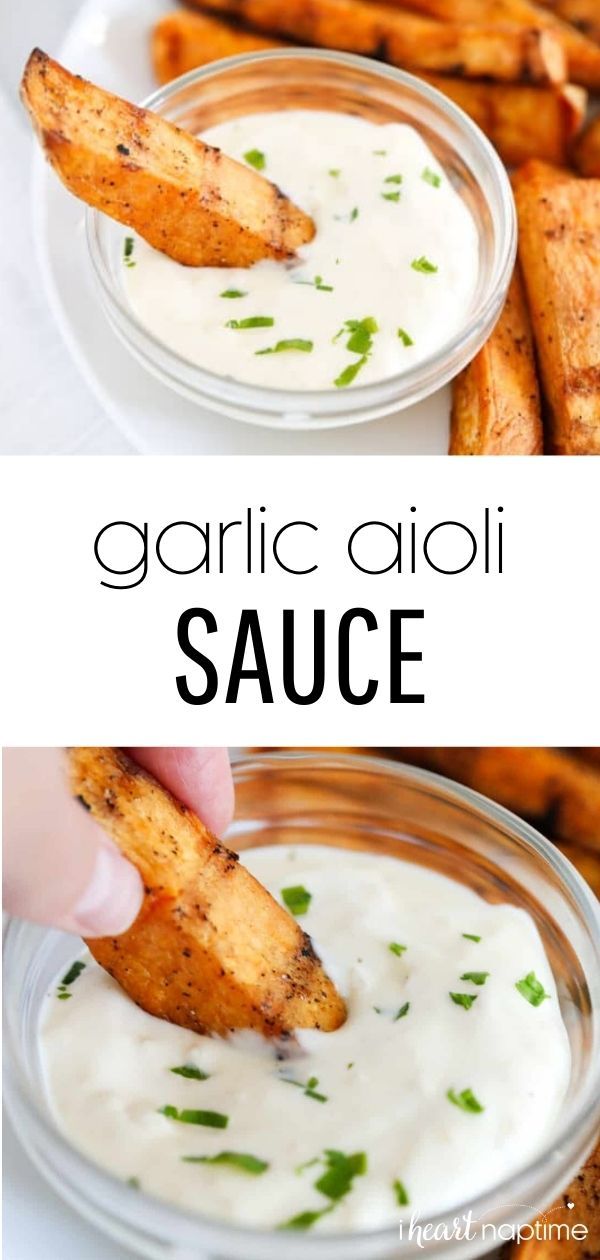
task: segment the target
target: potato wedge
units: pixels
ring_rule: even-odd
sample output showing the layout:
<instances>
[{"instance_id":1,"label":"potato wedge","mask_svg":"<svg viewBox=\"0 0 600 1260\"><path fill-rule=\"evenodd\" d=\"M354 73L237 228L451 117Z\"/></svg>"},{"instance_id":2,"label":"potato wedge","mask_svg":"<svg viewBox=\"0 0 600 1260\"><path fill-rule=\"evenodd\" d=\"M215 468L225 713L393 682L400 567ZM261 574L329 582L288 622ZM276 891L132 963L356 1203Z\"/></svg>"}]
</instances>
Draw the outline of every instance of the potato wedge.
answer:
<instances>
[{"instance_id":1,"label":"potato wedge","mask_svg":"<svg viewBox=\"0 0 600 1260\"><path fill-rule=\"evenodd\" d=\"M583 33L596 42L600 43L600 6L597 0L538 0L538 3L550 9L566 22L570 23Z\"/></svg>"},{"instance_id":2,"label":"potato wedge","mask_svg":"<svg viewBox=\"0 0 600 1260\"><path fill-rule=\"evenodd\" d=\"M584 176L592 178L600 178L600 116L596 116L579 136L574 147L573 154L574 161L578 171Z\"/></svg>"},{"instance_id":3,"label":"potato wedge","mask_svg":"<svg viewBox=\"0 0 600 1260\"><path fill-rule=\"evenodd\" d=\"M516 172L513 182L519 222L519 252L549 417L551 449L557 454L600 454L600 192L600 180L582 180L534 160Z\"/></svg>"},{"instance_id":4,"label":"potato wedge","mask_svg":"<svg viewBox=\"0 0 600 1260\"><path fill-rule=\"evenodd\" d=\"M194 13L181 10L165 14L154 26L151 38L151 54L155 76L159 84L164 84L193 69L216 60L241 53L286 46L283 42L229 25L203 13Z\"/></svg>"},{"instance_id":5,"label":"potato wedge","mask_svg":"<svg viewBox=\"0 0 600 1260\"><path fill-rule=\"evenodd\" d=\"M592 1152L584 1166L566 1189L556 1204L538 1217L541 1228L546 1220L552 1224L552 1235L546 1240L540 1227L540 1238L534 1237L521 1243L513 1243L507 1250L504 1260L592 1260L600 1254L600 1144ZM572 1237L572 1227L576 1221L587 1228L587 1237L583 1240Z\"/></svg>"},{"instance_id":6,"label":"potato wedge","mask_svg":"<svg viewBox=\"0 0 600 1260\"><path fill-rule=\"evenodd\" d=\"M484 347L454 381L451 426L450 455L538 455L543 453L543 435L540 400L534 357L531 327L520 275L517 268L512 279L505 305L499 320Z\"/></svg>"},{"instance_id":7,"label":"potato wedge","mask_svg":"<svg viewBox=\"0 0 600 1260\"><path fill-rule=\"evenodd\" d=\"M408 12L397 13L392 8L356 0L289 0L283 5L280 0L191 0L194 7L210 9L241 20L251 27L306 43L369 55L407 69L443 72L464 77L489 77L496 80L548 83L563 83L566 78L566 62L561 44L552 33L515 27L436 22Z\"/></svg>"},{"instance_id":8,"label":"potato wedge","mask_svg":"<svg viewBox=\"0 0 600 1260\"><path fill-rule=\"evenodd\" d=\"M399 4L408 8L444 21L482 23L486 25L508 24L526 29L541 29L553 34L560 42L568 65L568 79L596 91L600 86L600 65L599 50L595 43L582 28L578 30L567 21L562 20L564 16L555 5L552 12L528 0L384 0L395 8ZM598 0L589 0L589 4L596 4Z\"/></svg>"},{"instance_id":9,"label":"potato wedge","mask_svg":"<svg viewBox=\"0 0 600 1260\"><path fill-rule=\"evenodd\" d=\"M284 196L280 190L257 173L149 111L137 107L70 73L38 49L29 57L22 83L22 97L46 155L67 188L82 200L138 232L150 245L188 266L248 266L262 258L287 259L315 234L313 220Z\"/></svg>"},{"instance_id":10,"label":"potato wedge","mask_svg":"<svg viewBox=\"0 0 600 1260\"><path fill-rule=\"evenodd\" d=\"M299 924L248 872L233 853L211 835L198 818L122 752L109 748L76 748L68 752L71 789L141 873L145 892L142 910L132 927L119 937L87 940L91 953L137 1004L153 1015L196 1031L225 1035L234 1029L251 1028L268 1037L281 1037L306 1026L332 1031L345 1020L345 1007Z\"/></svg>"},{"instance_id":11,"label":"potato wedge","mask_svg":"<svg viewBox=\"0 0 600 1260\"><path fill-rule=\"evenodd\" d=\"M428 75L424 77L464 110L481 128L492 142L507 165L519 165L533 157L560 164L567 161L571 145L584 120L587 98L585 90L571 84L557 90L515 85L496 84Z\"/></svg>"}]
</instances>

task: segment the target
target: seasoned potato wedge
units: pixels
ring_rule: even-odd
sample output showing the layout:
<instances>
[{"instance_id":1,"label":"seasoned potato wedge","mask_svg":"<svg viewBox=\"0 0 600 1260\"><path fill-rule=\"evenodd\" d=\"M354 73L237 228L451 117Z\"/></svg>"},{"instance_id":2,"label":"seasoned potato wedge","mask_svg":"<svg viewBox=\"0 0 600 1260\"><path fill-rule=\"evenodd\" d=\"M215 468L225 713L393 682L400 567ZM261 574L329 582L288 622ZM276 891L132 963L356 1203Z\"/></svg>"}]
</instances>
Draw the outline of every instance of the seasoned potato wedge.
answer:
<instances>
[{"instance_id":1,"label":"seasoned potato wedge","mask_svg":"<svg viewBox=\"0 0 600 1260\"><path fill-rule=\"evenodd\" d=\"M225 1035L233 1029L250 1028L270 1037L284 1036L297 1028L314 1027L330 1032L345 1020L345 1006L298 923L249 873L234 854L210 834L199 819L121 751L108 748L74 748L68 753L71 789L141 873L145 892L142 908L133 926L119 937L88 940L92 954L137 1004L152 1014L196 1031Z\"/></svg>"},{"instance_id":2,"label":"seasoned potato wedge","mask_svg":"<svg viewBox=\"0 0 600 1260\"><path fill-rule=\"evenodd\" d=\"M151 53L155 76L159 84L163 84L193 69L216 60L241 53L285 46L281 41L234 27L204 13L196 13L180 10L165 14L154 26L151 38Z\"/></svg>"},{"instance_id":3,"label":"seasoned potato wedge","mask_svg":"<svg viewBox=\"0 0 600 1260\"><path fill-rule=\"evenodd\" d=\"M235 161L158 116L125 101L68 72L40 50L32 52L22 81L22 96L47 157L69 190L82 200L139 232L151 245L181 263L192 266L248 266L262 258L286 259L314 235L314 222L274 186L249 167Z\"/></svg>"},{"instance_id":4,"label":"seasoned potato wedge","mask_svg":"<svg viewBox=\"0 0 600 1260\"><path fill-rule=\"evenodd\" d=\"M577 139L574 149L573 155L576 167L583 176L600 179L600 116L596 116L589 124Z\"/></svg>"},{"instance_id":5,"label":"seasoned potato wedge","mask_svg":"<svg viewBox=\"0 0 600 1260\"><path fill-rule=\"evenodd\" d=\"M427 76L427 80L453 100L479 125L495 146L506 165L517 166L533 157L559 164L567 161L571 145L581 126L585 115L587 96L584 89L570 84L556 90L524 85L496 84L439 76Z\"/></svg>"},{"instance_id":6,"label":"seasoned potato wedge","mask_svg":"<svg viewBox=\"0 0 600 1260\"><path fill-rule=\"evenodd\" d=\"M577 28L596 42L600 43L600 6L597 0L538 0L539 3L551 9L566 22L573 24Z\"/></svg>"},{"instance_id":7,"label":"seasoned potato wedge","mask_svg":"<svg viewBox=\"0 0 600 1260\"><path fill-rule=\"evenodd\" d=\"M521 278L517 269L514 273L502 314L486 343L476 357L459 375L453 383L450 454L475 455L537 455L543 453L543 436L539 390L536 373L531 328Z\"/></svg>"},{"instance_id":8,"label":"seasoned potato wedge","mask_svg":"<svg viewBox=\"0 0 600 1260\"><path fill-rule=\"evenodd\" d=\"M306 43L370 55L404 68L508 81L563 83L566 78L566 62L561 43L551 32L516 27L437 22L408 12L395 12L393 8L357 0L319 0L308 4L303 0L228 0L192 0L195 7L211 9L241 20L251 27Z\"/></svg>"},{"instance_id":9,"label":"seasoned potato wedge","mask_svg":"<svg viewBox=\"0 0 600 1260\"><path fill-rule=\"evenodd\" d=\"M507 1250L506 1260L592 1260L600 1255L600 1144L589 1157L584 1166L566 1189L558 1202L539 1217L541 1224L546 1220L552 1223L553 1231L551 1236L545 1240L542 1230L539 1238L534 1237L519 1244L514 1242ZM587 1235L584 1239L573 1237L571 1228L576 1221L587 1228Z\"/></svg>"},{"instance_id":10,"label":"seasoned potato wedge","mask_svg":"<svg viewBox=\"0 0 600 1260\"><path fill-rule=\"evenodd\" d=\"M534 160L517 171L513 181L519 222L519 251L549 417L551 446L557 454L600 454L600 230L600 180L581 180Z\"/></svg>"}]
</instances>

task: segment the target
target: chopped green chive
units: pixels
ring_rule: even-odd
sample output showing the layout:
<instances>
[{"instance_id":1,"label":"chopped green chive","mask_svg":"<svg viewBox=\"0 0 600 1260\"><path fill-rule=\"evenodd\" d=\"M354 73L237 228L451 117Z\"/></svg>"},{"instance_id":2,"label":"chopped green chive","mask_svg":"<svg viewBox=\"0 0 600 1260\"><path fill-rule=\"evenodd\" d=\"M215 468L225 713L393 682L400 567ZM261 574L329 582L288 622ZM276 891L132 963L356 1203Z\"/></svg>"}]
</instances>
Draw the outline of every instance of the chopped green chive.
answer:
<instances>
[{"instance_id":1,"label":"chopped green chive","mask_svg":"<svg viewBox=\"0 0 600 1260\"><path fill-rule=\"evenodd\" d=\"M226 299L235 299L242 298L247 296L247 291L237 290L239 289L230 288L232 289L227 289L221 292L219 296Z\"/></svg>"},{"instance_id":2,"label":"chopped green chive","mask_svg":"<svg viewBox=\"0 0 600 1260\"><path fill-rule=\"evenodd\" d=\"M410 335L402 328L398 328L397 333L398 338L400 339L405 347L413 346L414 342Z\"/></svg>"},{"instance_id":3,"label":"chopped green chive","mask_svg":"<svg viewBox=\"0 0 600 1260\"><path fill-rule=\"evenodd\" d=\"M364 365L367 361L367 355L346 367L333 382L336 387L341 388L345 387L351 384L355 378L358 372Z\"/></svg>"},{"instance_id":4,"label":"chopped green chive","mask_svg":"<svg viewBox=\"0 0 600 1260\"><path fill-rule=\"evenodd\" d=\"M332 1211L333 1204L323 1209L318 1210L306 1211L300 1213L278 1227L279 1230L284 1231L292 1230L301 1231L305 1231L312 1227L320 1218Z\"/></svg>"},{"instance_id":5,"label":"chopped green chive","mask_svg":"<svg viewBox=\"0 0 600 1260\"><path fill-rule=\"evenodd\" d=\"M71 966L63 978L60 987L71 985L81 974L85 968L86 964L82 960L77 960Z\"/></svg>"},{"instance_id":6,"label":"chopped green chive","mask_svg":"<svg viewBox=\"0 0 600 1260\"><path fill-rule=\"evenodd\" d=\"M453 1002L467 1010L469 1010L477 999L478 994L473 995L465 993L451 991L449 995Z\"/></svg>"},{"instance_id":7,"label":"chopped green chive","mask_svg":"<svg viewBox=\"0 0 600 1260\"><path fill-rule=\"evenodd\" d=\"M355 206L350 213L349 221L354 222L358 217L359 213L359 209Z\"/></svg>"},{"instance_id":8,"label":"chopped green chive","mask_svg":"<svg viewBox=\"0 0 600 1260\"><path fill-rule=\"evenodd\" d=\"M304 915L308 910L313 895L301 885L285 888L281 890L281 896L284 903L288 910L297 917Z\"/></svg>"},{"instance_id":9,"label":"chopped green chive","mask_svg":"<svg viewBox=\"0 0 600 1260\"><path fill-rule=\"evenodd\" d=\"M463 938L474 942L479 943L482 939L480 935L478 935L467 933L462 933Z\"/></svg>"},{"instance_id":10,"label":"chopped green chive","mask_svg":"<svg viewBox=\"0 0 600 1260\"><path fill-rule=\"evenodd\" d=\"M354 1177L365 1173L367 1168L367 1158L365 1152L360 1152L347 1156L342 1152L335 1150L325 1150L324 1156L326 1163L326 1170L315 1183L315 1188L321 1193L335 1202L342 1198L350 1191Z\"/></svg>"},{"instance_id":11,"label":"chopped green chive","mask_svg":"<svg viewBox=\"0 0 600 1260\"><path fill-rule=\"evenodd\" d=\"M275 346L256 351L255 354L260 356L288 351L292 351L311 352L313 348L313 341L295 338L278 341Z\"/></svg>"},{"instance_id":12,"label":"chopped green chive","mask_svg":"<svg viewBox=\"0 0 600 1260\"><path fill-rule=\"evenodd\" d=\"M338 178L341 174L341 170L338 168L331 168L328 172L329 175L334 178Z\"/></svg>"},{"instance_id":13,"label":"chopped green chive","mask_svg":"<svg viewBox=\"0 0 600 1260\"><path fill-rule=\"evenodd\" d=\"M399 1180L395 1180L393 1183L393 1188L397 1204L400 1206L405 1206L409 1205L409 1198L403 1182Z\"/></svg>"},{"instance_id":14,"label":"chopped green chive","mask_svg":"<svg viewBox=\"0 0 600 1260\"><path fill-rule=\"evenodd\" d=\"M379 156L386 156L387 154L387 150L383 149L373 150L373 154Z\"/></svg>"},{"instance_id":15,"label":"chopped green chive","mask_svg":"<svg viewBox=\"0 0 600 1260\"><path fill-rule=\"evenodd\" d=\"M399 190L392 192L383 192L381 195L383 199L396 203L400 201L401 197L401 193Z\"/></svg>"},{"instance_id":16,"label":"chopped green chive","mask_svg":"<svg viewBox=\"0 0 600 1260\"><path fill-rule=\"evenodd\" d=\"M400 174L394 174L385 178L384 183L389 184L395 184L400 185L403 181L403 176Z\"/></svg>"},{"instance_id":17,"label":"chopped green chive","mask_svg":"<svg viewBox=\"0 0 600 1260\"><path fill-rule=\"evenodd\" d=\"M132 267L136 265L133 257L134 246L135 242L133 237L126 237L124 241L123 252L123 259L125 266Z\"/></svg>"},{"instance_id":18,"label":"chopped green chive","mask_svg":"<svg viewBox=\"0 0 600 1260\"><path fill-rule=\"evenodd\" d=\"M255 1175L263 1174L269 1167L269 1163L253 1155L231 1151L224 1151L212 1156L182 1156L182 1162L195 1164L228 1165L241 1171Z\"/></svg>"},{"instance_id":19,"label":"chopped green chive","mask_svg":"<svg viewBox=\"0 0 600 1260\"><path fill-rule=\"evenodd\" d=\"M478 986L483 986L490 974L488 971L474 971L465 973L460 976L461 980L470 982Z\"/></svg>"},{"instance_id":20,"label":"chopped green chive","mask_svg":"<svg viewBox=\"0 0 600 1260\"><path fill-rule=\"evenodd\" d=\"M478 1101L470 1088L466 1088L458 1095L454 1089L447 1090L447 1099L462 1110L472 1113L480 1113L484 1111L484 1107Z\"/></svg>"},{"instance_id":21,"label":"chopped green chive","mask_svg":"<svg viewBox=\"0 0 600 1260\"><path fill-rule=\"evenodd\" d=\"M201 1080L201 1081L209 1079L209 1074L200 1068L193 1065L186 1064L184 1065L173 1067L169 1069L172 1073L183 1077L187 1079Z\"/></svg>"},{"instance_id":22,"label":"chopped green chive","mask_svg":"<svg viewBox=\"0 0 600 1260\"><path fill-rule=\"evenodd\" d=\"M313 1099L325 1103L329 1098L315 1090L319 1083L317 1077L311 1077L306 1084L289 1077L281 1076L279 1079L286 1083L302 1089L305 1095Z\"/></svg>"},{"instance_id":23,"label":"chopped green chive","mask_svg":"<svg viewBox=\"0 0 600 1260\"><path fill-rule=\"evenodd\" d=\"M314 287L320 291L333 292L333 286L326 284L321 276L317 276L312 280L298 280L293 283Z\"/></svg>"},{"instance_id":24,"label":"chopped green chive","mask_svg":"<svg viewBox=\"0 0 600 1260\"><path fill-rule=\"evenodd\" d=\"M261 171L265 168L266 162L265 154L257 149L251 149L243 155L245 161L254 168L259 171Z\"/></svg>"},{"instance_id":25,"label":"chopped green chive","mask_svg":"<svg viewBox=\"0 0 600 1260\"><path fill-rule=\"evenodd\" d=\"M391 942L388 947L390 951L395 955L399 957L406 951L407 947L406 945L403 945L396 942Z\"/></svg>"},{"instance_id":26,"label":"chopped green chive","mask_svg":"<svg viewBox=\"0 0 600 1260\"><path fill-rule=\"evenodd\" d=\"M72 995L71 993L64 991L56 993L58 1000L65 1000L69 999Z\"/></svg>"},{"instance_id":27,"label":"chopped green chive","mask_svg":"<svg viewBox=\"0 0 600 1260\"><path fill-rule=\"evenodd\" d=\"M137 1190L141 1189L140 1182L138 1177L133 1176L128 1178L126 1184L131 1188Z\"/></svg>"},{"instance_id":28,"label":"chopped green chive","mask_svg":"<svg viewBox=\"0 0 600 1260\"><path fill-rule=\"evenodd\" d=\"M234 319L230 320L226 323L226 327L238 330L242 330L267 327L272 327L275 322L274 318L265 316L254 316L239 320Z\"/></svg>"},{"instance_id":29,"label":"chopped green chive","mask_svg":"<svg viewBox=\"0 0 600 1260\"><path fill-rule=\"evenodd\" d=\"M517 982L515 986L519 992L532 1006L536 1007L542 1004L545 999L550 998L549 994L545 992L543 984L537 978L534 972L530 972L521 980Z\"/></svg>"},{"instance_id":30,"label":"chopped green chive","mask_svg":"<svg viewBox=\"0 0 600 1260\"><path fill-rule=\"evenodd\" d=\"M347 1070L349 1070L353 1068L354 1066L354 1062L349 1062L347 1065Z\"/></svg>"},{"instance_id":31,"label":"chopped green chive","mask_svg":"<svg viewBox=\"0 0 600 1260\"><path fill-rule=\"evenodd\" d=\"M421 256L421 257L412 261L411 264L412 269L418 272L429 274L436 273L438 270L438 266L430 262L425 256Z\"/></svg>"},{"instance_id":32,"label":"chopped green chive","mask_svg":"<svg viewBox=\"0 0 600 1260\"><path fill-rule=\"evenodd\" d=\"M421 178L426 182L435 188L439 188L442 181L440 176L429 168L425 167L422 173Z\"/></svg>"},{"instance_id":33,"label":"chopped green chive","mask_svg":"<svg viewBox=\"0 0 600 1260\"><path fill-rule=\"evenodd\" d=\"M401 1006L394 1018L394 1022L396 1022L402 1018L406 1016L410 1008L410 1002L408 1001L402 1006Z\"/></svg>"},{"instance_id":34,"label":"chopped green chive","mask_svg":"<svg viewBox=\"0 0 600 1260\"><path fill-rule=\"evenodd\" d=\"M159 1113L181 1123L197 1125L219 1129L224 1129L228 1126L229 1117L221 1113L208 1110L200 1110L186 1109L180 1110L173 1106L168 1105L159 1109Z\"/></svg>"}]
</instances>

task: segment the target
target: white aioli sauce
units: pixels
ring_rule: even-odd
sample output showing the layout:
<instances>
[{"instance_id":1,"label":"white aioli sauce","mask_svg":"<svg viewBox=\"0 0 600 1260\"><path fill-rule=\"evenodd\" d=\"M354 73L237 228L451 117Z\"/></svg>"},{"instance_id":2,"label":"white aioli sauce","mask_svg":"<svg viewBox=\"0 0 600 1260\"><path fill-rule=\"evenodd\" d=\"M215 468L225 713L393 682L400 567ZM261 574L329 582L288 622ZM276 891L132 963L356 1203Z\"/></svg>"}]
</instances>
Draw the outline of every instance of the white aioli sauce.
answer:
<instances>
[{"instance_id":1,"label":"white aioli sauce","mask_svg":"<svg viewBox=\"0 0 600 1260\"><path fill-rule=\"evenodd\" d=\"M59 1126L79 1149L122 1179L137 1178L143 1190L186 1208L254 1227L275 1227L301 1212L329 1206L314 1184L324 1169L320 1164L296 1171L327 1149L366 1154L367 1172L354 1177L350 1191L312 1228L337 1231L382 1227L417 1209L423 1216L451 1208L494 1186L537 1153L554 1122L568 1084L571 1057L551 971L533 920L517 907L488 904L471 890L437 873L393 858L313 846L294 848L276 846L243 853L244 863L279 898L281 889L302 884L313 897L301 921L348 1002L348 1022L336 1033L300 1032L297 1056L278 1063L274 1047L252 1034L238 1034L229 1041L203 1037L157 1019L138 1009L90 958L65 1002L50 993L41 1035L49 1095ZM260 1176L228 1166L181 1162L183 1156L214 1155L226 1150L250 1154L270 1164ZM182 1123L158 1113L163 1106L213 1110L230 1117L226 1131ZM550 996L534 1007L514 986L532 970ZM446 1095L470 1089L484 1111L470 1113L453 1104ZM305 1084L316 1076L323 1103L279 1079L283 1074ZM169 1069L191 1063L210 1075L207 1080L185 1079ZM450 991L477 995L469 1010L452 1002ZM401 1180L410 1206L398 1207L392 1183ZM472 971L489 973L483 985L459 978ZM400 954L390 951L390 942L407 947Z\"/></svg>"},{"instance_id":2,"label":"white aioli sauce","mask_svg":"<svg viewBox=\"0 0 600 1260\"><path fill-rule=\"evenodd\" d=\"M254 115L222 123L203 133L202 138L239 160L254 149L265 155L264 174L314 218L317 230L313 241L301 249L294 265L264 261L249 269L185 268L136 238L132 254L123 269L127 298L141 322L162 342L188 360L220 375L259 385L299 390L336 388L334 382L363 355L347 349L349 331L333 341L348 320L375 319L371 350L354 378L355 385L373 382L407 370L439 349L462 327L473 298L478 276L478 231L469 210L419 134L406 124L379 125L351 115L307 110ZM257 316L273 318L273 326L244 330L228 328L227 321ZM255 353L291 338L313 343L310 351L291 350L263 355ZM220 297L227 289L245 293L240 299Z\"/></svg>"}]
</instances>

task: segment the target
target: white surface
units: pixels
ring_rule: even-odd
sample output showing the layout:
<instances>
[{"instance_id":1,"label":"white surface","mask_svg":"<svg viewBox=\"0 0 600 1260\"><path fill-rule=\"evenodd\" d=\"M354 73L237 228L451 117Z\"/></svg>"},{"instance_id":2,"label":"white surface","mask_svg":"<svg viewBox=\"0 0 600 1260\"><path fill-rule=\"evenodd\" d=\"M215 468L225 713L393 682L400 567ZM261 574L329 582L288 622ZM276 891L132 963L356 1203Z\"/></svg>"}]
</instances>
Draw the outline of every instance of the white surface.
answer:
<instances>
[{"instance_id":1,"label":"white surface","mask_svg":"<svg viewBox=\"0 0 600 1260\"><path fill-rule=\"evenodd\" d=\"M109 328L95 300L82 233L83 211L38 158L32 199L29 183L31 148L28 125L16 95L20 70L34 43L63 56L69 66L137 100L153 89L146 38L152 19L168 8L168 0L89 0L82 6L72 0L49 6L42 0L31 0L17 12L8 0L2 0L1 102L8 120L7 139L0 161L4 188L11 190L3 202L3 239L8 245L2 303L6 365L3 370L3 429L0 445L2 453L124 453L135 448L146 453L296 454L445 453L447 444L449 389L397 416L344 430L308 435L270 432L207 414L160 385L132 360ZM33 201L48 294L43 293L36 267L28 206ZM57 334L59 325L84 379L80 376ZM69 17L78 16L63 47L60 38Z\"/></svg>"}]
</instances>

